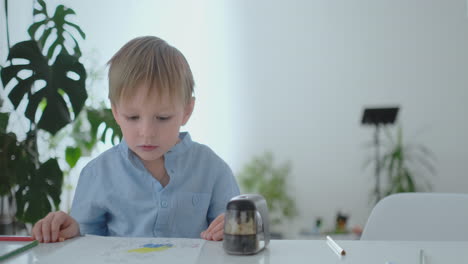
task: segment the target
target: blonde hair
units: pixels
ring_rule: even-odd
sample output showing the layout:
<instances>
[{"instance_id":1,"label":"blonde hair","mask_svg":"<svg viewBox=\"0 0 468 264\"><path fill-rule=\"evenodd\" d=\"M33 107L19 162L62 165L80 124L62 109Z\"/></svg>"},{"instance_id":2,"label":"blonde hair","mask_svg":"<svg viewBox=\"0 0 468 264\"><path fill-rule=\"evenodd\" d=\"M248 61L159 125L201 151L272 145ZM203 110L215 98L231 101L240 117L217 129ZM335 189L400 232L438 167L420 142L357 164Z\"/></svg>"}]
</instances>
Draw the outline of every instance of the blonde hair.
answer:
<instances>
[{"instance_id":1,"label":"blonde hair","mask_svg":"<svg viewBox=\"0 0 468 264\"><path fill-rule=\"evenodd\" d=\"M168 94L173 103L177 99L181 99L186 104L190 103L194 90L194 81L192 73L187 61L181 52L176 48L171 46L165 41L157 37L151 36L145 36L133 39L124 45L108 62L109 68L108 79L109 77L109 98L112 104L117 104L123 99L128 98L134 94L135 90L142 85L149 87L148 94L155 92L159 95Z\"/></svg>"}]
</instances>

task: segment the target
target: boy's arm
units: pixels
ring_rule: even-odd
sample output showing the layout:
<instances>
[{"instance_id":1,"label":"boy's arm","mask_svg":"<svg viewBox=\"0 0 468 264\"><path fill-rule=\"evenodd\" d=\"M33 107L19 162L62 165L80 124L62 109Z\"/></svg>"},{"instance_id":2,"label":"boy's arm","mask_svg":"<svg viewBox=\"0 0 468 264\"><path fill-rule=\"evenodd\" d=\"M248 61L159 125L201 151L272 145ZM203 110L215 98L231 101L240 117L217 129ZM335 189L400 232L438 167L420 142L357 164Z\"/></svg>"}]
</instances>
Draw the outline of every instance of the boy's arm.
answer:
<instances>
[{"instance_id":1,"label":"boy's arm","mask_svg":"<svg viewBox=\"0 0 468 264\"><path fill-rule=\"evenodd\" d=\"M78 222L80 229L80 235L90 234L106 236L107 235L107 231L106 210L99 205L100 199L97 198L98 194L104 191L99 183L100 182L95 174L92 166L86 166L81 172L74 198L70 215Z\"/></svg>"},{"instance_id":2,"label":"boy's arm","mask_svg":"<svg viewBox=\"0 0 468 264\"><path fill-rule=\"evenodd\" d=\"M207 216L208 226L207 230L203 231L200 235L203 239L218 241L223 239L224 219L224 214L226 209L226 205L232 197L239 195L239 188L230 168L225 163L224 171L219 173L215 183L213 187L211 200Z\"/></svg>"},{"instance_id":3,"label":"boy's arm","mask_svg":"<svg viewBox=\"0 0 468 264\"><path fill-rule=\"evenodd\" d=\"M233 175L232 171L226 163L223 171L225 172L218 174L221 175L217 178L213 188L211 200L207 215L208 225L210 225L214 219L225 212L227 204L231 198L240 194L239 188L236 180Z\"/></svg>"}]
</instances>

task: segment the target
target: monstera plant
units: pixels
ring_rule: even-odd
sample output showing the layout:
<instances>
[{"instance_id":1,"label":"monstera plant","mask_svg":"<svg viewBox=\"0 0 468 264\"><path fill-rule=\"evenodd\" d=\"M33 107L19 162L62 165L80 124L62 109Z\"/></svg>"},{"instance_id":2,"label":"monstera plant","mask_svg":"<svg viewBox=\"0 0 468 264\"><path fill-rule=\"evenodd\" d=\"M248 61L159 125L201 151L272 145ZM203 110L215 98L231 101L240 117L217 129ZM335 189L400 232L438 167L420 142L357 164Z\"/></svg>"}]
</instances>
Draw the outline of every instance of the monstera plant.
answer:
<instances>
[{"instance_id":1,"label":"monstera plant","mask_svg":"<svg viewBox=\"0 0 468 264\"><path fill-rule=\"evenodd\" d=\"M5 197L16 202L16 219L24 223L33 223L59 206L64 174L60 168L57 156L44 158L45 153L38 153L38 133L47 133L52 138L65 127L71 127L69 136L75 139L64 155L67 162L71 168L82 155L81 149L91 149L99 139L97 129L104 122L106 130L111 129L116 137L121 138L121 132L113 120L110 109L94 109L85 107L85 102L88 96L86 85L87 72L80 60L81 54L78 39L85 39L85 34L79 26L69 21L69 17L75 14L73 10L62 5L57 6L52 17L48 14L46 4L43 0L36 0L33 13L34 21L28 29L30 40L22 41L10 47L6 63L1 67L1 81L8 98L0 98L4 105L8 99L11 104L11 109L0 114L0 166L2 170L0 177L0 197ZM10 127L15 126L21 118L29 127L23 136L11 131ZM78 127L87 121L90 129L85 133ZM4 5L8 14L7 0ZM9 39L7 22L7 39Z\"/></svg>"}]
</instances>

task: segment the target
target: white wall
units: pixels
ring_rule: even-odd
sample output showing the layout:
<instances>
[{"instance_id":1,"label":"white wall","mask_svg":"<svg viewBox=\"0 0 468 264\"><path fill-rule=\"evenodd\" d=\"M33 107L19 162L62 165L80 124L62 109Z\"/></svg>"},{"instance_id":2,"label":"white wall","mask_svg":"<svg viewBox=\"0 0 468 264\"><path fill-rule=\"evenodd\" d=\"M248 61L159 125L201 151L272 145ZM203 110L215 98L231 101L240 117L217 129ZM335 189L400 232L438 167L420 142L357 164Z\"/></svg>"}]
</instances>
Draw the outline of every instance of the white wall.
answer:
<instances>
[{"instance_id":1,"label":"white wall","mask_svg":"<svg viewBox=\"0 0 468 264\"><path fill-rule=\"evenodd\" d=\"M273 150L278 158L293 160L294 168L291 189L298 202L301 214L295 223L296 228L311 227L316 216L325 217L325 228L332 228L336 212L340 210L351 215L350 224L364 225L371 208L368 195L374 183L371 170L364 171L361 167L368 155L373 153L362 146L372 139L373 128L361 127L360 122L364 106L400 105L399 121L408 140L424 144L437 155L437 176L430 179L437 192L468 192L468 120L465 116L468 112L468 19L464 0L439 1L416 0L380 1L366 0L344 1L302 1L240 0L229 2L233 70L229 76L235 95L235 134L239 140L233 165L236 170L252 155L267 149Z\"/></svg>"},{"instance_id":2,"label":"white wall","mask_svg":"<svg viewBox=\"0 0 468 264\"><path fill-rule=\"evenodd\" d=\"M210 146L229 163L236 174L254 156L266 150L273 151L278 161L292 160L293 166L290 189L298 204L300 215L294 222L293 231L311 227L316 216L324 217L326 228L331 228L337 210L350 214L350 225L364 225L370 211L369 195L374 183L371 169L364 171L361 164L373 152L362 146L372 139L373 129L359 125L364 106L401 105L399 117L407 140L427 145L437 155L437 176L430 179L436 192L468 192L468 119L464 117L468 112L468 20L465 0L397 0L389 1L357 0L351 1L307 0L163 1L47 1L50 6L61 2L77 11L76 21L88 35L82 45L84 52L97 51L88 61L94 59L100 67L127 41L136 36L149 34L161 36L180 49L187 57L195 74L197 103L195 113L187 128L195 139ZM26 38L25 29L30 11L24 11L31 1L10 1L10 30L14 42ZM104 79L96 92L105 98L107 85ZM4 58L4 38L2 34L0 46L2 62Z\"/></svg>"}]
</instances>

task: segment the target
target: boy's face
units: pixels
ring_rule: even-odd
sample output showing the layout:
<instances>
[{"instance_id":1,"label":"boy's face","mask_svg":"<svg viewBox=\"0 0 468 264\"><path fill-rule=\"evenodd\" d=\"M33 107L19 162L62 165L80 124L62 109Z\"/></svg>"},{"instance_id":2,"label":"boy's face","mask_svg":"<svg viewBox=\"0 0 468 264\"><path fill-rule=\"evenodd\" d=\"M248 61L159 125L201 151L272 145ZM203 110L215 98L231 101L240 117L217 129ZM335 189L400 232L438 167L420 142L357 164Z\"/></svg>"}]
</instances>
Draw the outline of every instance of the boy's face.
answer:
<instances>
[{"instance_id":1,"label":"boy's face","mask_svg":"<svg viewBox=\"0 0 468 264\"><path fill-rule=\"evenodd\" d=\"M134 95L130 98L121 99L119 103L112 105L112 111L115 119L122 131L123 136L131 150L142 160L144 164L148 164L154 161L160 161L164 154L172 148L179 141L179 131L181 126L186 124L190 117L194 106L194 99L192 99L190 104L186 105L180 101L172 103L168 95L161 95L154 93L148 96L147 91L148 87L138 87Z\"/></svg>"}]
</instances>

